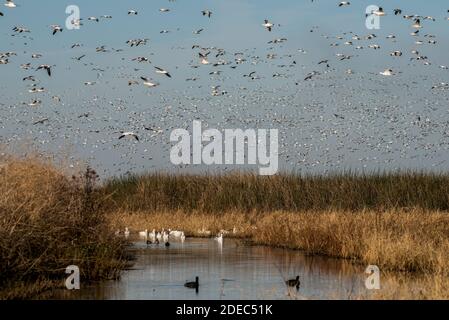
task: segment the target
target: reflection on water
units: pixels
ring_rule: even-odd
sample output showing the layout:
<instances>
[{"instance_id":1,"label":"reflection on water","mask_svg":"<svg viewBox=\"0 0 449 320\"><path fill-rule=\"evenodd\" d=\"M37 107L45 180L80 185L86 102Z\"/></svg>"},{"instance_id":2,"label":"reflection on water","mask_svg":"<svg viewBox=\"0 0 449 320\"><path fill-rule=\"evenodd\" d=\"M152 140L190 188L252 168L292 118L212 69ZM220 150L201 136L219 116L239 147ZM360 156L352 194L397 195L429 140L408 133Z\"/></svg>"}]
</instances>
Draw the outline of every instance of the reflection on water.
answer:
<instances>
[{"instance_id":1,"label":"reflection on water","mask_svg":"<svg viewBox=\"0 0 449 320\"><path fill-rule=\"evenodd\" d=\"M162 245L148 247L142 242L135 242L136 261L132 269L124 272L119 281L108 281L91 285L80 290L58 292L51 298L74 299L346 299L366 292L364 285L365 276L363 266L357 266L346 261L306 255L298 251L258 246L247 246L236 240L225 239L222 248L214 239L187 239L185 243L174 242L167 248ZM301 284L299 291L287 288L283 280L296 277L299 273ZM195 276L199 276L200 287L197 295L194 290L183 287L186 281L195 281Z\"/></svg>"}]
</instances>

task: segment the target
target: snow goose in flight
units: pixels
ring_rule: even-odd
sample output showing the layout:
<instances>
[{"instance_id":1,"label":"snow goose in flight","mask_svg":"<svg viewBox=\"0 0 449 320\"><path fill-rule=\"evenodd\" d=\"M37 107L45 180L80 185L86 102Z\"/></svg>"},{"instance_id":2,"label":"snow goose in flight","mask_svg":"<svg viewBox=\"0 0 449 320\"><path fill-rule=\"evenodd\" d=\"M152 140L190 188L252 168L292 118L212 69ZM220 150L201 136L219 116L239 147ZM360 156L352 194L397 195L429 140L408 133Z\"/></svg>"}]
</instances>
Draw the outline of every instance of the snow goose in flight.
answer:
<instances>
[{"instance_id":1,"label":"snow goose in flight","mask_svg":"<svg viewBox=\"0 0 449 320\"><path fill-rule=\"evenodd\" d=\"M15 26L12 30L17 33L21 33L25 32L29 33L32 31L24 27Z\"/></svg>"},{"instance_id":2,"label":"snow goose in flight","mask_svg":"<svg viewBox=\"0 0 449 320\"><path fill-rule=\"evenodd\" d=\"M414 24L413 22L412 27L417 29L422 28L420 21L420 19L415 19Z\"/></svg>"},{"instance_id":3,"label":"snow goose in flight","mask_svg":"<svg viewBox=\"0 0 449 320\"><path fill-rule=\"evenodd\" d=\"M29 93L40 93L45 92L45 90L42 86L42 88L38 88L34 87L33 88L28 90Z\"/></svg>"},{"instance_id":4,"label":"snow goose in flight","mask_svg":"<svg viewBox=\"0 0 449 320\"><path fill-rule=\"evenodd\" d=\"M133 58L132 61L138 61L139 63L146 62L151 63L151 62L148 58L144 57L135 57L137 58Z\"/></svg>"},{"instance_id":5,"label":"snow goose in flight","mask_svg":"<svg viewBox=\"0 0 449 320\"><path fill-rule=\"evenodd\" d=\"M72 57L73 60L82 61L80 60L86 56L84 53L83 55L82 55L78 57Z\"/></svg>"},{"instance_id":6,"label":"snow goose in flight","mask_svg":"<svg viewBox=\"0 0 449 320\"><path fill-rule=\"evenodd\" d=\"M26 77L25 77L21 80L24 81L33 81L33 82L35 81L35 77L31 75Z\"/></svg>"},{"instance_id":7,"label":"snow goose in flight","mask_svg":"<svg viewBox=\"0 0 449 320\"><path fill-rule=\"evenodd\" d=\"M387 69L379 73L382 75L385 76L390 76L394 75L394 73L392 69Z\"/></svg>"},{"instance_id":8,"label":"snow goose in flight","mask_svg":"<svg viewBox=\"0 0 449 320\"><path fill-rule=\"evenodd\" d=\"M449 89L449 84L447 83L442 82L436 85L433 85L431 89Z\"/></svg>"},{"instance_id":9,"label":"snow goose in flight","mask_svg":"<svg viewBox=\"0 0 449 320\"><path fill-rule=\"evenodd\" d=\"M47 121L49 121L49 119L47 118L43 118L41 119L34 122L33 121L33 125L42 124Z\"/></svg>"},{"instance_id":10,"label":"snow goose in flight","mask_svg":"<svg viewBox=\"0 0 449 320\"><path fill-rule=\"evenodd\" d=\"M210 63L207 58L207 54L208 56L209 52L205 54L204 54L200 52L199 54L200 62L200 63L204 65L208 65Z\"/></svg>"},{"instance_id":11,"label":"snow goose in flight","mask_svg":"<svg viewBox=\"0 0 449 320\"><path fill-rule=\"evenodd\" d=\"M374 10L372 13L373 15L378 16L385 16L386 13L384 11L382 7L378 7L380 8L378 10Z\"/></svg>"},{"instance_id":12,"label":"snow goose in flight","mask_svg":"<svg viewBox=\"0 0 449 320\"><path fill-rule=\"evenodd\" d=\"M81 23L82 19L83 18L78 18L80 19L75 19L71 20L71 24L75 27L79 27L83 25L82 21Z\"/></svg>"},{"instance_id":13,"label":"snow goose in flight","mask_svg":"<svg viewBox=\"0 0 449 320\"><path fill-rule=\"evenodd\" d=\"M169 72L159 67L155 66L156 72L156 73L165 75L170 78L171 78L171 76Z\"/></svg>"},{"instance_id":14,"label":"snow goose in flight","mask_svg":"<svg viewBox=\"0 0 449 320\"><path fill-rule=\"evenodd\" d=\"M212 12L209 10L202 10L201 12L203 16L208 16L208 18L211 18Z\"/></svg>"},{"instance_id":15,"label":"snow goose in flight","mask_svg":"<svg viewBox=\"0 0 449 320\"><path fill-rule=\"evenodd\" d=\"M35 99L30 103L27 103L29 104L27 105L32 107L40 105L42 102L43 101Z\"/></svg>"},{"instance_id":16,"label":"snow goose in flight","mask_svg":"<svg viewBox=\"0 0 449 320\"><path fill-rule=\"evenodd\" d=\"M156 134L160 134L163 133L163 130L160 128L144 127L145 130L150 131Z\"/></svg>"},{"instance_id":17,"label":"snow goose in flight","mask_svg":"<svg viewBox=\"0 0 449 320\"><path fill-rule=\"evenodd\" d=\"M59 25L52 25L50 26L53 31L52 32L53 36L54 35L58 32L62 32L63 30L63 28Z\"/></svg>"},{"instance_id":18,"label":"snow goose in flight","mask_svg":"<svg viewBox=\"0 0 449 320\"><path fill-rule=\"evenodd\" d=\"M135 10L132 9L128 10L128 15L138 15L138 12Z\"/></svg>"},{"instance_id":19,"label":"snow goose in flight","mask_svg":"<svg viewBox=\"0 0 449 320\"><path fill-rule=\"evenodd\" d=\"M340 7L345 6L349 6L350 4L350 2L348 1L343 1L339 3L338 6Z\"/></svg>"},{"instance_id":20,"label":"snow goose in flight","mask_svg":"<svg viewBox=\"0 0 449 320\"><path fill-rule=\"evenodd\" d=\"M268 42L268 44L275 44L282 43L288 40L286 39L288 38L277 38L275 39L274 39Z\"/></svg>"},{"instance_id":21,"label":"snow goose in flight","mask_svg":"<svg viewBox=\"0 0 449 320\"><path fill-rule=\"evenodd\" d=\"M263 24L261 25L264 27L270 32L271 32L274 25L274 24L270 22L266 19L265 19Z\"/></svg>"},{"instance_id":22,"label":"snow goose in flight","mask_svg":"<svg viewBox=\"0 0 449 320\"><path fill-rule=\"evenodd\" d=\"M133 138L138 141L139 141L139 139L137 135L133 132L123 132L119 137L118 139L129 138Z\"/></svg>"},{"instance_id":23,"label":"snow goose in flight","mask_svg":"<svg viewBox=\"0 0 449 320\"><path fill-rule=\"evenodd\" d=\"M47 71L48 76L51 76L51 66L49 65L42 64L44 65L40 65L36 70L37 71L42 69Z\"/></svg>"},{"instance_id":24,"label":"snow goose in flight","mask_svg":"<svg viewBox=\"0 0 449 320\"><path fill-rule=\"evenodd\" d=\"M158 86L159 84L155 82L150 81L149 79L145 77L141 77L141 78L144 82L143 81L144 86L150 87L150 88ZM130 82L129 85L131 85Z\"/></svg>"},{"instance_id":25,"label":"snow goose in flight","mask_svg":"<svg viewBox=\"0 0 449 320\"><path fill-rule=\"evenodd\" d=\"M256 71L253 71L248 74L244 74L243 77L247 77L252 79L253 80L257 79L255 75L256 73Z\"/></svg>"},{"instance_id":26,"label":"snow goose in flight","mask_svg":"<svg viewBox=\"0 0 449 320\"><path fill-rule=\"evenodd\" d=\"M88 17L88 19L86 20L90 21L94 21L99 22L99 18L92 16L93 17Z\"/></svg>"},{"instance_id":27,"label":"snow goose in flight","mask_svg":"<svg viewBox=\"0 0 449 320\"><path fill-rule=\"evenodd\" d=\"M160 8L159 11L163 13L168 12L170 12L170 9L166 8Z\"/></svg>"}]
</instances>

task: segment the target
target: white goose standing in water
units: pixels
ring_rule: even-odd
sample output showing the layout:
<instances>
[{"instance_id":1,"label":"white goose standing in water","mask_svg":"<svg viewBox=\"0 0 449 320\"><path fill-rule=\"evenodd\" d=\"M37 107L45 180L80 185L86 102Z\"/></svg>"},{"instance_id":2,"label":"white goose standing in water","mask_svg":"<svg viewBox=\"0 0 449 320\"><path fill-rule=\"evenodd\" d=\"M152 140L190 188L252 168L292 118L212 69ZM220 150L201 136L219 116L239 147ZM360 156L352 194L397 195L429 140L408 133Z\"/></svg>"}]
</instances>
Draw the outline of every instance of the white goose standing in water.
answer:
<instances>
[{"instance_id":1,"label":"white goose standing in water","mask_svg":"<svg viewBox=\"0 0 449 320\"><path fill-rule=\"evenodd\" d=\"M219 233L217 237L214 239L218 241L217 242L221 245L223 244L223 233Z\"/></svg>"},{"instance_id":2,"label":"white goose standing in water","mask_svg":"<svg viewBox=\"0 0 449 320\"><path fill-rule=\"evenodd\" d=\"M144 238L146 239L148 236L148 231L146 228L144 231L140 231L139 233L139 237Z\"/></svg>"},{"instance_id":3,"label":"white goose standing in water","mask_svg":"<svg viewBox=\"0 0 449 320\"><path fill-rule=\"evenodd\" d=\"M163 239L164 244L165 243L168 243L169 241L169 233L165 231L164 231L162 235Z\"/></svg>"}]
</instances>

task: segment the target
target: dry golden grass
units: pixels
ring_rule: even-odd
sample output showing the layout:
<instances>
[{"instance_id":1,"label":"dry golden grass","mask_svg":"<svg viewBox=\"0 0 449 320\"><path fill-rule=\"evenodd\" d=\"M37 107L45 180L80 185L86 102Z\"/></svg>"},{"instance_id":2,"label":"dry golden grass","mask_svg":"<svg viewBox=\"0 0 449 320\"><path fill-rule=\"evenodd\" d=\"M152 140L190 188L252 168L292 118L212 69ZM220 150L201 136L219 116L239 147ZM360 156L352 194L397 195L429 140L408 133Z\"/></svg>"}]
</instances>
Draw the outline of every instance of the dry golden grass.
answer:
<instances>
[{"instance_id":1,"label":"dry golden grass","mask_svg":"<svg viewBox=\"0 0 449 320\"><path fill-rule=\"evenodd\" d=\"M223 175L176 175L157 173L142 175L130 175L110 179L104 186L105 193L112 194L111 209L121 209L127 211L174 211L214 213L233 211L249 212L298 211L318 211L329 210L358 211L368 209L384 211L389 209L416 208L445 211L449 211L449 175L414 172L355 174L351 172L321 176L286 174L271 176L259 176L255 174L237 172Z\"/></svg>"},{"instance_id":2,"label":"dry golden grass","mask_svg":"<svg viewBox=\"0 0 449 320\"><path fill-rule=\"evenodd\" d=\"M414 278L407 274L408 275L387 272L381 275L381 290L373 290L364 294L356 295L350 298L360 300L360 299L381 300L449 300L449 279L447 276L435 275L428 275Z\"/></svg>"},{"instance_id":3,"label":"dry golden grass","mask_svg":"<svg viewBox=\"0 0 449 320\"><path fill-rule=\"evenodd\" d=\"M311 254L318 254L354 260L363 263L376 264L384 270L391 270L432 274L449 275L449 175L409 172L387 173L375 173L367 175L357 175L348 173L325 176L304 176L289 174L266 177L245 173L235 173L227 175L179 175L161 174L133 175L111 179L104 184L103 192L112 195L108 210L115 213L111 218L116 225L132 227L136 229L168 228L185 230L189 235L197 235L200 229L210 229L214 235L222 229L232 230L236 226L239 230L239 236L248 238L257 243L303 250Z\"/></svg>"},{"instance_id":4,"label":"dry golden grass","mask_svg":"<svg viewBox=\"0 0 449 320\"><path fill-rule=\"evenodd\" d=\"M378 265L382 270L390 270L434 274L449 275L449 217L446 213L430 212L416 209L408 211L398 210L382 212L365 211L357 212L321 212L287 213L279 212L264 216L257 224L257 230L252 237L255 242L260 243L300 249L312 254L319 254L348 259L353 259L361 263Z\"/></svg>"},{"instance_id":5,"label":"dry golden grass","mask_svg":"<svg viewBox=\"0 0 449 320\"><path fill-rule=\"evenodd\" d=\"M414 296L445 297L449 272L449 176L414 173L374 175L370 176L340 175L325 177L305 177L284 175L272 177L259 177L249 174L233 174L226 176L175 176L160 174L113 179L98 188L95 183L97 176L90 168L85 173L72 179L49 163L38 158L0 158L0 298L32 297L43 290L63 284L64 268L72 263L79 266L84 280L115 278L127 262L126 242L115 236L113 230L127 226L136 231L167 228L184 230L188 236L206 236L200 230L210 230L213 236L221 230L237 230L237 234L228 235L247 239L254 243L303 250L307 253L350 259L363 264L377 264L383 271L401 271L430 277L426 283L434 283L431 288L420 289L412 288ZM382 292L380 298L395 297L396 291Z\"/></svg>"},{"instance_id":6,"label":"dry golden grass","mask_svg":"<svg viewBox=\"0 0 449 320\"><path fill-rule=\"evenodd\" d=\"M366 210L358 212L343 211L297 212L245 213L234 211L215 214L196 212L169 211L159 212L131 212L121 211L110 214L109 219L114 228L123 228L127 226L135 231L167 228L184 230L189 236L206 236L200 230L210 230L213 236L221 230L231 231L227 236L247 239L250 243L303 250L306 254L316 254L348 259L364 265L374 264L379 266L381 271L381 290L375 290L365 294L347 297L351 299L449 299L449 215L445 212L433 212L420 209L408 210L397 209L383 212ZM235 226L237 230L237 235L231 232Z\"/></svg>"},{"instance_id":7,"label":"dry golden grass","mask_svg":"<svg viewBox=\"0 0 449 320\"><path fill-rule=\"evenodd\" d=\"M91 170L87 170L85 174L79 177L68 178L48 162L35 158L22 159L12 158L2 158L0 164L0 298L26 298L57 283L61 286L64 284L65 268L72 264L79 266L82 281L116 277L126 261L125 252L126 243L113 235L100 208L101 200L96 194L95 184L96 174ZM18 285L27 289L17 290Z\"/></svg>"},{"instance_id":8,"label":"dry golden grass","mask_svg":"<svg viewBox=\"0 0 449 320\"><path fill-rule=\"evenodd\" d=\"M170 212L117 212L110 215L111 222L115 228L129 227L135 230L168 228L184 230L188 235L201 236L199 231L203 229L210 230L214 236L221 229L231 231L230 235L248 239L254 243L303 250L308 253L350 259L365 264L377 264L383 271L390 270L439 275L449 275L449 217L447 213L432 212L417 209L413 210L395 210L383 212L369 211L354 212L336 211L308 212L240 213L235 211L218 214L207 214L199 212L184 213L180 211ZM235 226L238 232L235 236L231 232Z\"/></svg>"}]
</instances>

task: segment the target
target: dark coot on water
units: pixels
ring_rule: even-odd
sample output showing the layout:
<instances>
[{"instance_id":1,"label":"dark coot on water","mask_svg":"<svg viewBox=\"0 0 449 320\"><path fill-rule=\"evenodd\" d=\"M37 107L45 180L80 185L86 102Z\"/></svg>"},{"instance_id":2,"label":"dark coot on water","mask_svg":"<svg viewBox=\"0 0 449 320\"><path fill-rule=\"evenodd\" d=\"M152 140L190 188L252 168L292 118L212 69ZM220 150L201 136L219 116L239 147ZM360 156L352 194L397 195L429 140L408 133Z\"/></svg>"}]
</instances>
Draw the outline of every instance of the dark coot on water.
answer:
<instances>
[{"instance_id":1,"label":"dark coot on water","mask_svg":"<svg viewBox=\"0 0 449 320\"><path fill-rule=\"evenodd\" d=\"M194 282L186 282L184 285L185 287L193 289L195 289L197 293L198 292L199 286L199 278L198 276L196 277Z\"/></svg>"},{"instance_id":2,"label":"dark coot on water","mask_svg":"<svg viewBox=\"0 0 449 320\"><path fill-rule=\"evenodd\" d=\"M298 290L300 285L299 274L295 279L291 279L286 281L286 284L290 287L296 287Z\"/></svg>"}]
</instances>

